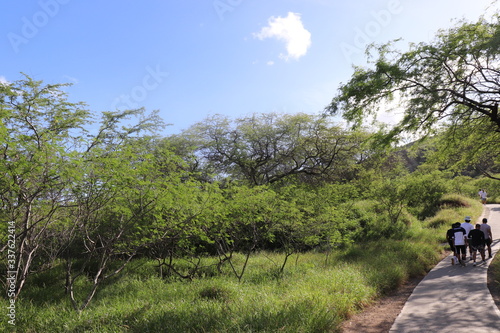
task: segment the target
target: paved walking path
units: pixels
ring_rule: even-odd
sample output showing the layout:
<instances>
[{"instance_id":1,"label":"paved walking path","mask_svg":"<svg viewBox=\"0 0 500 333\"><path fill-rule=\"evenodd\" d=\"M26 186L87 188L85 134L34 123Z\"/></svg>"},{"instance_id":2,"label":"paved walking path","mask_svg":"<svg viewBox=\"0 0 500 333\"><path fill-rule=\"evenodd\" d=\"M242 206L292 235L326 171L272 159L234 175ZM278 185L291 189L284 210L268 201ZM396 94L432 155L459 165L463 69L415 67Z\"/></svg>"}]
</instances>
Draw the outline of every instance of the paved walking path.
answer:
<instances>
[{"instance_id":1,"label":"paved walking path","mask_svg":"<svg viewBox=\"0 0 500 333\"><path fill-rule=\"evenodd\" d=\"M451 265L451 256L444 259L426 275L414 290L389 331L395 333L408 333L412 332L427 333L459 333L463 332L486 333L500 333L500 314L487 287L487 269L491 259L485 263L474 267L472 262L468 262L466 268L459 265ZM500 248L500 204L486 204L482 214L475 223L481 223L482 218L486 217L492 229L493 240L492 249L493 257ZM478 253L479 263L481 258Z\"/></svg>"}]
</instances>

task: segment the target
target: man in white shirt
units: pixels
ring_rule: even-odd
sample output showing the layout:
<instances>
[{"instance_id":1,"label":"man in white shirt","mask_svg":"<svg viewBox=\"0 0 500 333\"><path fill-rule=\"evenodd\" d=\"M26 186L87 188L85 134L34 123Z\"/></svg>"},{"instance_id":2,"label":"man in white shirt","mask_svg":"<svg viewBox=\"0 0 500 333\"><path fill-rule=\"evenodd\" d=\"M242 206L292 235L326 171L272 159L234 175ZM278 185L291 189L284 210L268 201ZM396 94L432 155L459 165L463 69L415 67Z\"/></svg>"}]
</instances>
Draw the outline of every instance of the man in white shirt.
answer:
<instances>
[{"instance_id":1,"label":"man in white shirt","mask_svg":"<svg viewBox=\"0 0 500 333\"><path fill-rule=\"evenodd\" d=\"M469 236L469 232L474 229L474 226L469 222L471 222L471 218L470 216L466 216L464 219L465 222L460 225L461 227L465 229L467 239ZM469 247L470 259L471 261L473 258L473 253L472 248L470 243L468 246Z\"/></svg>"},{"instance_id":2,"label":"man in white shirt","mask_svg":"<svg viewBox=\"0 0 500 333\"><path fill-rule=\"evenodd\" d=\"M457 222L451 231L452 236L454 244L456 255L458 259L460 264L465 267L466 252L466 248L468 247L467 237L466 236L466 232L464 228L462 228L460 222Z\"/></svg>"},{"instance_id":3,"label":"man in white shirt","mask_svg":"<svg viewBox=\"0 0 500 333\"><path fill-rule=\"evenodd\" d=\"M484 204L486 204L487 200L487 193L484 189L480 189L480 191L478 193L480 197L481 202Z\"/></svg>"}]
</instances>

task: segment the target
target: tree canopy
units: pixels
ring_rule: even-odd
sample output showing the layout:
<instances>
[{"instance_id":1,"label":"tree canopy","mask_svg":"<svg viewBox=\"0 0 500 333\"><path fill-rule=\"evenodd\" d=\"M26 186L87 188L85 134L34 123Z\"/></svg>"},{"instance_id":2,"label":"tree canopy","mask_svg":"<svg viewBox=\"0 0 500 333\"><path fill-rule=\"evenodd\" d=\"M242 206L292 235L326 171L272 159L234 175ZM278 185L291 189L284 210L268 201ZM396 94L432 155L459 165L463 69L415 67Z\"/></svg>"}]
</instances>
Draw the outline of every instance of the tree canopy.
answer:
<instances>
[{"instance_id":1,"label":"tree canopy","mask_svg":"<svg viewBox=\"0 0 500 333\"><path fill-rule=\"evenodd\" d=\"M229 175L234 179L244 180L253 185L271 184L283 181L284 179L299 178L303 180L324 179L349 179L356 168L356 164L362 161L365 157L362 145L365 138L363 134L345 130L333 124L324 117L305 114L284 115L272 114L257 114L232 120L227 117L217 115L207 119L203 122L194 125L175 139L178 145L181 138L191 146L207 168L222 175Z\"/></svg>"},{"instance_id":2,"label":"tree canopy","mask_svg":"<svg viewBox=\"0 0 500 333\"><path fill-rule=\"evenodd\" d=\"M358 125L364 121L367 115L375 113L384 103L393 101L404 110L404 117L391 132L389 137L394 138L402 132L430 131L439 123L458 126L474 121L478 126L489 127L490 131L500 132L500 118L498 112L498 106L500 99L500 30L499 17L495 16L490 22L483 18L474 23L461 22L450 30L440 31L433 42L411 45L408 51L403 52L394 49L394 41L368 51L375 52L375 60L371 62L372 68L356 67L351 79L346 83L341 85L338 93L325 110L332 114L342 114L346 119ZM485 122L477 122L481 119L487 119L492 125Z\"/></svg>"},{"instance_id":3,"label":"tree canopy","mask_svg":"<svg viewBox=\"0 0 500 333\"><path fill-rule=\"evenodd\" d=\"M500 99L500 18L497 13L490 21L483 18L473 23L461 21L453 28L440 31L432 42L411 45L407 51L396 50L394 41L368 49L370 68L356 67L350 81L340 85L338 93L326 108L326 112L334 115L339 113L356 127L367 121L369 115L376 116L378 111L384 108L403 110L403 117L396 125L383 135L384 143L390 143L398 140L403 132L424 136L440 134L441 140L441 149L436 151L435 158L450 167L460 170L466 167L472 167L490 178L497 178L493 175L498 172L500 149L500 117L497 109Z\"/></svg>"}]
</instances>

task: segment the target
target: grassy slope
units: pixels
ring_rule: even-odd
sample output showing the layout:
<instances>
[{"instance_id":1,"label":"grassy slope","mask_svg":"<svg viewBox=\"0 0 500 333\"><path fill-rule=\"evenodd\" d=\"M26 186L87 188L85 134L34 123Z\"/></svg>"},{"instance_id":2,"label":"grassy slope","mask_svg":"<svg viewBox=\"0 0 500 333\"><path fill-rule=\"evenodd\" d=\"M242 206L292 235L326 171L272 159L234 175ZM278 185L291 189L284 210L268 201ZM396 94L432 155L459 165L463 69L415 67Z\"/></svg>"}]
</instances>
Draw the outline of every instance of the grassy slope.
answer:
<instances>
[{"instance_id":1,"label":"grassy slope","mask_svg":"<svg viewBox=\"0 0 500 333\"><path fill-rule=\"evenodd\" d=\"M493 260L490 264L488 272L488 286L498 308L499 307L500 309L500 256L495 256Z\"/></svg>"}]
</instances>

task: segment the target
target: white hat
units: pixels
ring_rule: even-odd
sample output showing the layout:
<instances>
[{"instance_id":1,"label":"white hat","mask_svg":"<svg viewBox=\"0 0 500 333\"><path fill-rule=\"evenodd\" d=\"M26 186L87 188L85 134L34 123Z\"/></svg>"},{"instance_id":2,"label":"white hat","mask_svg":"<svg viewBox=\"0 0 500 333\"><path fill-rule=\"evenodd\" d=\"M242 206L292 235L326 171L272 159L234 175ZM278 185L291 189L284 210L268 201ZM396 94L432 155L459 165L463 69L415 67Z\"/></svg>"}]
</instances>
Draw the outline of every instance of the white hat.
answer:
<instances>
[{"instance_id":1,"label":"white hat","mask_svg":"<svg viewBox=\"0 0 500 333\"><path fill-rule=\"evenodd\" d=\"M470 216L466 216L464 220L467 221L471 221L471 217Z\"/></svg>"}]
</instances>

